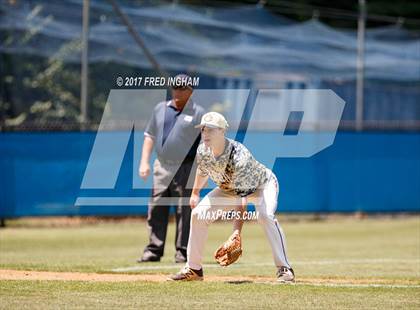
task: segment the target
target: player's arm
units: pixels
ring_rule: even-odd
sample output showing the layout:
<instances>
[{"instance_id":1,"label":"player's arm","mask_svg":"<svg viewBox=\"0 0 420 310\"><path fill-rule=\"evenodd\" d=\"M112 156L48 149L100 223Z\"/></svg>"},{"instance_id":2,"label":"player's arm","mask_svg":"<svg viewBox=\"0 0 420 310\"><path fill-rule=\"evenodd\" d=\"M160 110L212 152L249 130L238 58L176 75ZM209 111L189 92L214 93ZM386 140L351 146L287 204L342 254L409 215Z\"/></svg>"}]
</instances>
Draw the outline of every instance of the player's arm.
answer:
<instances>
[{"instance_id":1,"label":"player's arm","mask_svg":"<svg viewBox=\"0 0 420 310\"><path fill-rule=\"evenodd\" d=\"M233 225L233 232L234 234L238 234L240 235L241 233L244 221L243 218L243 213L246 211L247 207L247 199L246 197L242 197L241 200L241 205L237 206L235 210L237 212L238 216L234 218Z\"/></svg>"},{"instance_id":2,"label":"player's arm","mask_svg":"<svg viewBox=\"0 0 420 310\"><path fill-rule=\"evenodd\" d=\"M145 135L144 140L142 151L141 159L139 167L139 176L144 180L146 180L149 175L151 170L150 165L150 160L153 149L154 143L153 137Z\"/></svg>"},{"instance_id":3,"label":"player's arm","mask_svg":"<svg viewBox=\"0 0 420 310\"><path fill-rule=\"evenodd\" d=\"M190 205L192 209L195 208L199 201L201 189L206 185L209 177L208 175L204 176L200 173L200 169L198 167L196 174L194 183L190 200Z\"/></svg>"}]
</instances>

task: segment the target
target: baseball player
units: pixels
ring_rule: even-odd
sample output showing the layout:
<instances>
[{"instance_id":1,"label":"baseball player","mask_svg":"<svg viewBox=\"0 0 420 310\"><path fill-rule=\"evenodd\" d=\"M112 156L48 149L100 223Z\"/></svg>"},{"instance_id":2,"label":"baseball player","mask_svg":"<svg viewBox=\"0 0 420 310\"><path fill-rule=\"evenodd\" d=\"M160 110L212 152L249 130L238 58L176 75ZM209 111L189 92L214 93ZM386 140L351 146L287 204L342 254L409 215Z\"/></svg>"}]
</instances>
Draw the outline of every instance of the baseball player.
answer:
<instances>
[{"instance_id":1,"label":"baseball player","mask_svg":"<svg viewBox=\"0 0 420 310\"><path fill-rule=\"evenodd\" d=\"M178 273L169 277L170 280L180 281L203 280L202 257L208 233L208 226L214 220L201 216L209 212L215 212L219 210L228 211L243 205L245 200L254 204L258 213L258 221L263 227L271 247L275 265L278 269L277 278L279 282L294 282L294 272L287 259L284 234L275 216L275 212L277 208L278 188L278 182L274 173L256 160L245 146L240 143L225 137L225 132L229 124L222 115L216 112L210 112L203 115L201 122L197 127L201 128L203 142L199 146L197 150L197 171L190 201L190 205L192 209L189 241L187 248L187 262L184 268ZM200 192L207 182L209 177L216 183L217 187L210 192L199 202ZM235 224L234 234L240 234L241 225Z\"/></svg>"}]
</instances>

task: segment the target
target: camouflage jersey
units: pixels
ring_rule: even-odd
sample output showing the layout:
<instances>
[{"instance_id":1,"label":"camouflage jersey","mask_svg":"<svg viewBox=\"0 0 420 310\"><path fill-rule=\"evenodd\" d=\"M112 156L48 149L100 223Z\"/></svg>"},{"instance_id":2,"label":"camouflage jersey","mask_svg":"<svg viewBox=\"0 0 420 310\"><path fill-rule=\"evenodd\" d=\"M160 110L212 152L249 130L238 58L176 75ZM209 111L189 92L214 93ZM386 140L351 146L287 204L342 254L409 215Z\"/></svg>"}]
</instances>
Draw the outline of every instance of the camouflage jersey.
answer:
<instances>
[{"instance_id":1,"label":"camouflage jersey","mask_svg":"<svg viewBox=\"0 0 420 310\"><path fill-rule=\"evenodd\" d=\"M197 150L198 174L203 177L208 176L217 184L219 188L227 193L244 197L254 192L268 180L268 174L269 170L262 164L258 162L244 145L236 141L226 138L225 148L222 154L216 158L210 148L201 143Z\"/></svg>"}]
</instances>

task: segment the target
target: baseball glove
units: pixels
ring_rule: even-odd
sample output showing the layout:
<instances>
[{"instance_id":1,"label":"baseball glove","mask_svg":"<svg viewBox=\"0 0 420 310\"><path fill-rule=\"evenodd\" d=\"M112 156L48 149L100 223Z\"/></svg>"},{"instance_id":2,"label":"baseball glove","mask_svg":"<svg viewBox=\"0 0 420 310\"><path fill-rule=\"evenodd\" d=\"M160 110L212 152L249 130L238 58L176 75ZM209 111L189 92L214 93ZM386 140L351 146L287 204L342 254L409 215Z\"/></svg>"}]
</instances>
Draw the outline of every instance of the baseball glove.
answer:
<instances>
[{"instance_id":1,"label":"baseball glove","mask_svg":"<svg viewBox=\"0 0 420 310\"><path fill-rule=\"evenodd\" d=\"M222 266L227 266L237 261L242 254L241 235L235 233L230 236L228 240L223 243L216 251L214 255L215 260Z\"/></svg>"}]
</instances>

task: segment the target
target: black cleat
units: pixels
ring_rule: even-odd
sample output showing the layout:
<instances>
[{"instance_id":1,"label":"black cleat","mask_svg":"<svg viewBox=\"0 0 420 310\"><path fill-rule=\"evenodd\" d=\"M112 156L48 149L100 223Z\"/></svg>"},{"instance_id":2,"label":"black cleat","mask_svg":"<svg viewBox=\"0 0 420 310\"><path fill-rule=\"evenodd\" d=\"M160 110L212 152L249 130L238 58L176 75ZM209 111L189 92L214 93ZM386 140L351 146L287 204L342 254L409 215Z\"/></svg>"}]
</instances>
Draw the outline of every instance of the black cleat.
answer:
<instances>
[{"instance_id":1,"label":"black cleat","mask_svg":"<svg viewBox=\"0 0 420 310\"><path fill-rule=\"evenodd\" d=\"M167 280L172 281L203 281L203 271L202 269L198 270L195 270L185 266L181 271L176 274L172 275L167 278Z\"/></svg>"},{"instance_id":2,"label":"black cleat","mask_svg":"<svg viewBox=\"0 0 420 310\"><path fill-rule=\"evenodd\" d=\"M277 281L281 283L292 283L295 281L295 277L293 269L283 266L279 268L277 274Z\"/></svg>"},{"instance_id":3,"label":"black cleat","mask_svg":"<svg viewBox=\"0 0 420 310\"><path fill-rule=\"evenodd\" d=\"M185 256L177 254L176 256L175 254L175 263L185 263L187 262L187 258Z\"/></svg>"},{"instance_id":4,"label":"black cleat","mask_svg":"<svg viewBox=\"0 0 420 310\"><path fill-rule=\"evenodd\" d=\"M138 259L137 260L138 263L149 262L158 262L160 261L160 257L155 255L151 253L144 253L142 257Z\"/></svg>"}]
</instances>

